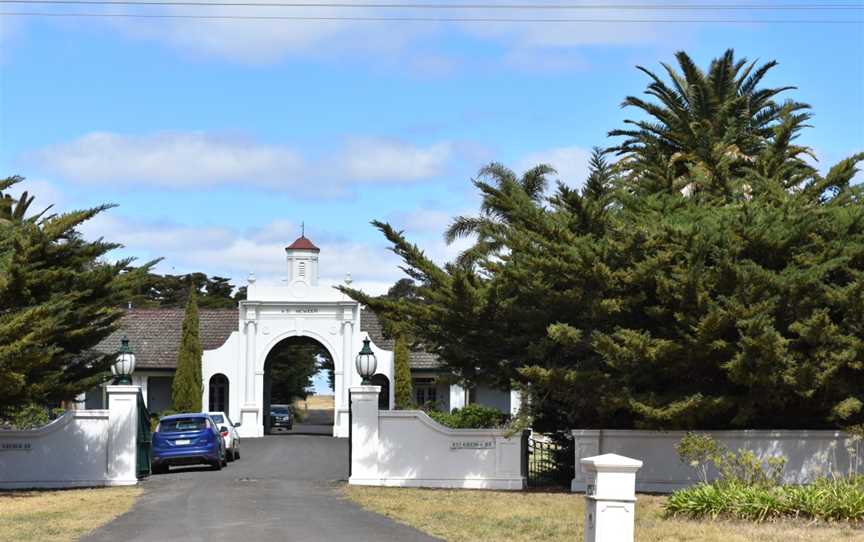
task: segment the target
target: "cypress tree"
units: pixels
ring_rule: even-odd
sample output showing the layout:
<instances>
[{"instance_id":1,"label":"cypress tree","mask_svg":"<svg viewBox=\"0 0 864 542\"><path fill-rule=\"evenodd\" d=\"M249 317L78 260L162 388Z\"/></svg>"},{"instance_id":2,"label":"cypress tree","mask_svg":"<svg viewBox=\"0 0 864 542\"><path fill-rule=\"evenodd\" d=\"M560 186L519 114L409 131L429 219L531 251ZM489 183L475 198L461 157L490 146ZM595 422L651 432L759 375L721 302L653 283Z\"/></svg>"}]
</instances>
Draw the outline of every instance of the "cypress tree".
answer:
<instances>
[{"instance_id":1,"label":"cypress tree","mask_svg":"<svg viewBox=\"0 0 864 542\"><path fill-rule=\"evenodd\" d=\"M34 206L34 197L26 193L15 199L6 191L24 180L15 176L0 180L0 415L31 403L45 405L71 399L104 381L111 364L116 360L114 353L96 352L95 347L115 330L123 311L116 309L126 297L126 293L152 267L152 263L136 269L130 267L130 258L108 264L105 256L119 245L100 239L91 242L84 239L77 230L80 225L111 207L106 205L84 210L52 214L42 205Z\"/></svg>"},{"instance_id":2,"label":"cypress tree","mask_svg":"<svg viewBox=\"0 0 864 542\"><path fill-rule=\"evenodd\" d=\"M446 239L472 234L477 240L457 261L441 267L387 223L375 222L404 263L403 269L418 284L414 298L395 302L346 288L340 289L390 321L396 321L413 342L438 355L448 369L463 380L508 386L513 380L531 390L530 407L535 430L551 431L574 427L683 429L760 428L839 428L864 422L864 190L853 181L864 152L835 164L824 176L803 161L810 149L793 143L808 119L804 104L770 105L753 120L757 129L739 126L739 92L722 93L735 102L716 110L680 106L676 98L666 105L684 116L699 113L727 142L721 145L709 137L677 137L677 129L697 124L674 121L668 128L639 122L640 132L614 132L634 139L615 149L627 155L610 168L596 152L586 188L580 191L560 183L552 194L545 196L542 166L519 175L495 163L483 169L474 183L483 197L479 215L455 218ZM653 83L647 94L659 97L674 96ZM691 98L698 101L709 95L694 84ZM715 64L717 81L728 77L728 71ZM655 106L645 105L661 119L672 118ZM762 89L757 95L769 100L778 90ZM757 77L741 84L748 88L759 83Z\"/></svg>"},{"instance_id":3,"label":"cypress tree","mask_svg":"<svg viewBox=\"0 0 864 542\"><path fill-rule=\"evenodd\" d=\"M394 387L396 410L403 410L412 408L413 400L410 366L410 354L407 342L404 338L400 337L396 341L394 352L395 374L395 389Z\"/></svg>"},{"instance_id":4,"label":"cypress tree","mask_svg":"<svg viewBox=\"0 0 864 542\"><path fill-rule=\"evenodd\" d=\"M187 301L182 329L181 345L178 353L178 361L172 387L172 397L173 409L178 412L200 412L202 408L202 395L203 391L202 376L202 359L203 351L199 336L199 319L196 288L192 287L190 291Z\"/></svg>"}]
</instances>

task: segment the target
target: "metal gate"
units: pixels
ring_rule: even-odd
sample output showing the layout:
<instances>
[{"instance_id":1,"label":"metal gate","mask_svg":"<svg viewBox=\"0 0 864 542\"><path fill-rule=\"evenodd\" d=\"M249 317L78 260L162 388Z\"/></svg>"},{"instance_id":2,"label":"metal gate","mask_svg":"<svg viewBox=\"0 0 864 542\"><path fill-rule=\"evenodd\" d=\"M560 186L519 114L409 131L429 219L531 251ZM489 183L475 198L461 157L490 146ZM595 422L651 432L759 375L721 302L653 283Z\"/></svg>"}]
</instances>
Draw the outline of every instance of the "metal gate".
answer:
<instances>
[{"instance_id":1,"label":"metal gate","mask_svg":"<svg viewBox=\"0 0 864 542\"><path fill-rule=\"evenodd\" d=\"M525 448L527 457L527 482L529 487L564 488L570 488L571 482L575 474L575 465L573 440L564 436L549 437L539 435L529 437Z\"/></svg>"},{"instance_id":2,"label":"metal gate","mask_svg":"<svg viewBox=\"0 0 864 542\"><path fill-rule=\"evenodd\" d=\"M151 460L151 438L150 415L144 401L142 393L139 391L137 396L138 414L138 419L136 441L136 471L138 479L150 476Z\"/></svg>"}]
</instances>

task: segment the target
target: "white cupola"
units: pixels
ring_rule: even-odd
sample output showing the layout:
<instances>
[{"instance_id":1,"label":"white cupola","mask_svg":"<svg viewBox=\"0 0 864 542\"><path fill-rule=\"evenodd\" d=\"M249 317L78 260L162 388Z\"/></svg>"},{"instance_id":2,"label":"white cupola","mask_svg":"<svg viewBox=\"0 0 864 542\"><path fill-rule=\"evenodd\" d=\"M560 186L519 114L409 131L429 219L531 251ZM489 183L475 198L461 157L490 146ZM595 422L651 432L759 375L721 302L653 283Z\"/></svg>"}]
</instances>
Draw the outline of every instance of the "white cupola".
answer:
<instances>
[{"instance_id":1,"label":"white cupola","mask_svg":"<svg viewBox=\"0 0 864 542\"><path fill-rule=\"evenodd\" d=\"M286 248L288 275L288 283L302 282L312 286L317 286L319 277L318 260L320 249L304 236L306 235L302 235Z\"/></svg>"}]
</instances>

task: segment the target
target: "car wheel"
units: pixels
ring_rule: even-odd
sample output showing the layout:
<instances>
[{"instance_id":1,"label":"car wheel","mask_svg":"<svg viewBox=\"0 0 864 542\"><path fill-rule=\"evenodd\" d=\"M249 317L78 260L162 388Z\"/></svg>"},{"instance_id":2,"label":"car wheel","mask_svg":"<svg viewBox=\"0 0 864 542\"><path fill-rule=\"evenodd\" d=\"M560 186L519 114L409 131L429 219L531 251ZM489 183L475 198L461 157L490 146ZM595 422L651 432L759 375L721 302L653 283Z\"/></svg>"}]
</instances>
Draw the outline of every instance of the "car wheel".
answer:
<instances>
[{"instance_id":1,"label":"car wheel","mask_svg":"<svg viewBox=\"0 0 864 542\"><path fill-rule=\"evenodd\" d=\"M235 449L234 454L234 460L239 460L240 458L240 454L239 449Z\"/></svg>"},{"instance_id":2,"label":"car wheel","mask_svg":"<svg viewBox=\"0 0 864 542\"><path fill-rule=\"evenodd\" d=\"M228 462L227 457L227 450L225 453L224 451L221 460L221 466L223 467L227 466Z\"/></svg>"},{"instance_id":3,"label":"car wheel","mask_svg":"<svg viewBox=\"0 0 864 542\"><path fill-rule=\"evenodd\" d=\"M226 450L226 454L225 457L228 463L229 462L233 462L235 458L234 454L233 449L231 450Z\"/></svg>"},{"instance_id":4,"label":"car wheel","mask_svg":"<svg viewBox=\"0 0 864 542\"><path fill-rule=\"evenodd\" d=\"M154 474L165 474L167 473L169 469L168 465L152 465L151 468L151 473Z\"/></svg>"},{"instance_id":5,"label":"car wheel","mask_svg":"<svg viewBox=\"0 0 864 542\"><path fill-rule=\"evenodd\" d=\"M213 470L219 471L223 468L223 464L221 459L217 459L217 461L211 464Z\"/></svg>"}]
</instances>

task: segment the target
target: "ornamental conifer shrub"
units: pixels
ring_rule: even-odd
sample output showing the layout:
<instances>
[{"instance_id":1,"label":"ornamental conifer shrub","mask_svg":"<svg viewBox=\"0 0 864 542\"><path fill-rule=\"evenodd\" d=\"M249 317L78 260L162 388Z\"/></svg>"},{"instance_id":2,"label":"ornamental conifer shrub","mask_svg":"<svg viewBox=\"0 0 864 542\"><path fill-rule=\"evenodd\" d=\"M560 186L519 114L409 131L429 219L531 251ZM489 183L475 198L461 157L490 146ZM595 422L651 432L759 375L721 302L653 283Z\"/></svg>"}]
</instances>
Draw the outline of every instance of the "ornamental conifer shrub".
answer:
<instances>
[{"instance_id":1,"label":"ornamental conifer shrub","mask_svg":"<svg viewBox=\"0 0 864 542\"><path fill-rule=\"evenodd\" d=\"M203 351L199 336L199 316L196 290L193 286L190 291L187 301L182 329L181 345L178 354L177 367L172 386L172 407L174 411L182 413L187 412L200 412L202 408L202 395L203 391L202 376L202 359Z\"/></svg>"},{"instance_id":2,"label":"ornamental conifer shrub","mask_svg":"<svg viewBox=\"0 0 864 542\"><path fill-rule=\"evenodd\" d=\"M394 390L395 400L395 405L397 410L404 410L413 408L413 397L410 367L410 352L405 338L399 337L396 341L394 352L395 374L395 386Z\"/></svg>"}]
</instances>

